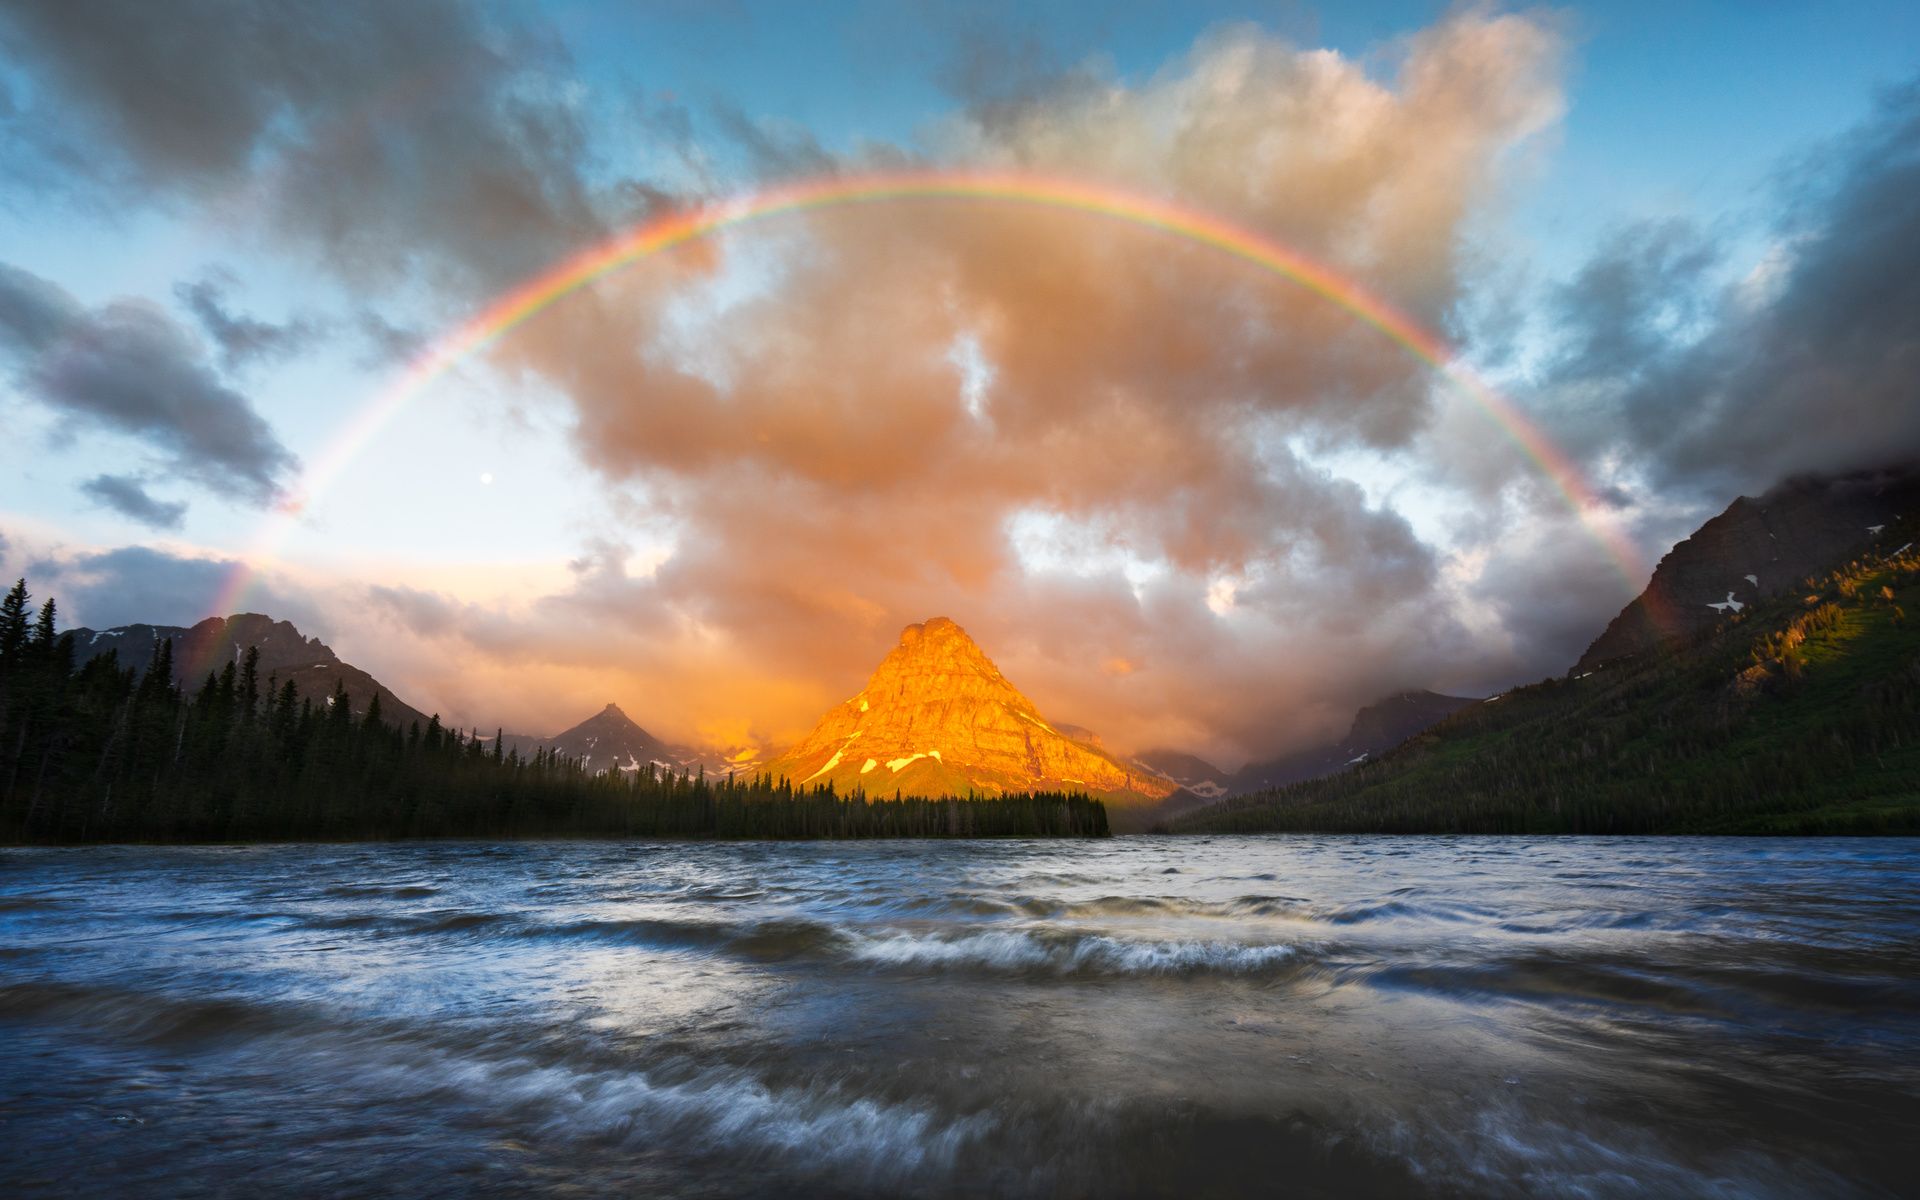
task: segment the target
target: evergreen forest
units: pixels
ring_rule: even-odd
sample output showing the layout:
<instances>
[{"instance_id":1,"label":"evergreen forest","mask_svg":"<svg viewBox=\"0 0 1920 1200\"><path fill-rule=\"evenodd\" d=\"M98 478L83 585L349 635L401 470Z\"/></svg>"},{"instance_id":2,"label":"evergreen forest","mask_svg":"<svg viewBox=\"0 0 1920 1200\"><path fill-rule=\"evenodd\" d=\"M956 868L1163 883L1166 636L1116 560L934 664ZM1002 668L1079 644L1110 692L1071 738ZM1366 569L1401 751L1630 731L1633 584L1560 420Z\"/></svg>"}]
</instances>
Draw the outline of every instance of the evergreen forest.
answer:
<instances>
[{"instance_id":1,"label":"evergreen forest","mask_svg":"<svg viewBox=\"0 0 1920 1200\"><path fill-rule=\"evenodd\" d=\"M769 777L715 780L655 770L590 772L577 760L542 751L524 759L495 738L442 727L437 717L404 731L382 720L377 695L364 715L354 715L343 688L319 705L298 695L293 683L260 678L254 649L192 689L175 687L172 642L160 641L149 663L127 667L111 651L76 666L73 637L55 632L57 604L49 598L34 616L24 579L0 603L0 841L16 843L135 842L340 841L438 837L642 837L744 839L1023 837L1105 837L1109 832L1104 804L1082 794L1040 793L969 797L871 799Z\"/></svg>"},{"instance_id":2,"label":"evergreen forest","mask_svg":"<svg viewBox=\"0 0 1920 1200\"><path fill-rule=\"evenodd\" d=\"M1864 547L1786 594L1750 606L1700 634L1610 662L1577 678L1550 679L1465 707L1372 761L1334 775L1230 799L1159 825L1160 832L1631 833L1849 834L1920 833L1920 623L1907 613L1920 610L1920 521L1910 515L1879 540L1901 550L1884 557Z\"/></svg>"}]
</instances>

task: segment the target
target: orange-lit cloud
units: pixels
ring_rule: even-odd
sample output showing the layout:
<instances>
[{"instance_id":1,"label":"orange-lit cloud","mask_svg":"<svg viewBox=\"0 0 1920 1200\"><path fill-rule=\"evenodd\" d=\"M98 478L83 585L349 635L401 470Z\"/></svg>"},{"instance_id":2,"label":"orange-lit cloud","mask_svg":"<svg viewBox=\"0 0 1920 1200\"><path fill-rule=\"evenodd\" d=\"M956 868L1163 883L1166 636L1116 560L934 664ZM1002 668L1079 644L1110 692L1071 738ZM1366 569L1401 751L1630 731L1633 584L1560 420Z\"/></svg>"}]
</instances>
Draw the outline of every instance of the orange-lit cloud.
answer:
<instances>
[{"instance_id":1,"label":"orange-lit cloud","mask_svg":"<svg viewBox=\"0 0 1920 1200\"><path fill-rule=\"evenodd\" d=\"M1305 447L1403 448L1431 419L1431 386L1419 363L1327 302L1198 247L1078 215L971 204L902 204L821 212L615 277L525 326L497 351L502 363L546 377L576 406L578 453L649 525L673 530L673 551L650 573L629 575L616 548L582 565L575 587L516 617L393 589L381 601L423 635L461 639L469 679L490 659L518 670L623 671L672 734L791 739L859 684L906 623L941 614L957 618L1046 710L1134 748L1158 741L1249 752L1311 736L1380 689L1430 682L1458 629L1435 596L1436 558L1401 517L1315 465ZM1460 287L1458 253L1466 222L1498 194L1505 159L1557 120L1559 43L1552 30L1525 18L1464 14L1412 39L1391 82L1329 51L1302 51L1249 28L1218 32L1140 87L1080 75L1030 97L959 116L927 136L940 162L1028 167L1168 194L1246 223L1354 274L1430 324L1442 322Z\"/></svg>"}]
</instances>

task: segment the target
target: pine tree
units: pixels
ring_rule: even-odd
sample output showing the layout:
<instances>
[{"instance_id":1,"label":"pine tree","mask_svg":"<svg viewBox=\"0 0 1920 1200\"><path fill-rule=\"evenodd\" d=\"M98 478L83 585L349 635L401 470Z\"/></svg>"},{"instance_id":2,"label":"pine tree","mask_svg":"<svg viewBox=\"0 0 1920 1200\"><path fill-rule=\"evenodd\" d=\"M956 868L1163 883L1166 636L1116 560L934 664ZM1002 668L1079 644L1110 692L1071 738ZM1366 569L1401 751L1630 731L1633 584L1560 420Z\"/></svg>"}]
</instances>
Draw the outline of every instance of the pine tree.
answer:
<instances>
[{"instance_id":1,"label":"pine tree","mask_svg":"<svg viewBox=\"0 0 1920 1200\"><path fill-rule=\"evenodd\" d=\"M244 657L238 695L242 723L250 725L255 718L260 700L258 673L259 652L257 647L249 647Z\"/></svg>"},{"instance_id":2,"label":"pine tree","mask_svg":"<svg viewBox=\"0 0 1920 1200\"><path fill-rule=\"evenodd\" d=\"M9 667L17 661L26 644L28 632L28 609L30 598L24 578L20 578L0 604L0 670Z\"/></svg>"},{"instance_id":3,"label":"pine tree","mask_svg":"<svg viewBox=\"0 0 1920 1200\"><path fill-rule=\"evenodd\" d=\"M50 651L55 641L56 604L53 598L49 597L42 607L34 628L31 644L34 649L43 653Z\"/></svg>"}]
</instances>

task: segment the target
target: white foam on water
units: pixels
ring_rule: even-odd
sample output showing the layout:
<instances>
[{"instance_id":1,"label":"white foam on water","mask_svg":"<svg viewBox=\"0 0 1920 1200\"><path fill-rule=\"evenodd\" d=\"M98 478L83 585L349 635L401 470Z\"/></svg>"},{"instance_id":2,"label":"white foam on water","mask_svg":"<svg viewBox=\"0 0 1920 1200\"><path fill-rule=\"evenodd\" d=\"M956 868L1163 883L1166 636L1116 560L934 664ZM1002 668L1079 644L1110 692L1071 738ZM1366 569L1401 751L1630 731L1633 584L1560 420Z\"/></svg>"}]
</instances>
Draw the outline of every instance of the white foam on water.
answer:
<instances>
[{"instance_id":1,"label":"white foam on water","mask_svg":"<svg viewBox=\"0 0 1920 1200\"><path fill-rule=\"evenodd\" d=\"M837 1087L775 1088L736 1068L711 1068L681 1082L660 1082L644 1070L537 1064L528 1060L487 1061L428 1051L369 1071L363 1058L355 1072L357 1089L395 1094L459 1092L470 1101L535 1123L543 1136L562 1141L609 1138L632 1144L751 1159L770 1157L798 1166L829 1167L871 1185L900 1186L918 1178L950 1174L960 1150L996 1127L990 1115L941 1116L929 1106L893 1103L847 1094Z\"/></svg>"},{"instance_id":2,"label":"white foam on water","mask_svg":"<svg viewBox=\"0 0 1920 1200\"><path fill-rule=\"evenodd\" d=\"M1830 1197L1857 1194L1858 1190L1824 1169L1784 1164L1752 1150L1730 1150L1690 1163L1654 1134L1603 1120L1591 1122L1544 1119L1511 1101L1493 1103L1464 1127L1450 1128L1447 1121L1401 1123L1392 1134L1371 1139L1376 1150L1400 1157L1418 1175L1471 1195L1601 1200L1605 1198L1698 1197L1707 1200L1747 1200Z\"/></svg>"},{"instance_id":3,"label":"white foam on water","mask_svg":"<svg viewBox=\"0 0 1920 1200\"><path fill-rule=\"evenodd\" d=\"M1201 971L1231 974L1262 970L1299 956L1299 947L1286 944L1252 944L1215 940L1130 941L1102 935L1069 939L1048 939L1026 931L1007 930L982 932L954 938L914 933L856 937L848 956L852 961L891 966L982 968L1004 970L1048 969L1062 973L1078 972L1144 975Z\"/></svg>"}]
</instances>

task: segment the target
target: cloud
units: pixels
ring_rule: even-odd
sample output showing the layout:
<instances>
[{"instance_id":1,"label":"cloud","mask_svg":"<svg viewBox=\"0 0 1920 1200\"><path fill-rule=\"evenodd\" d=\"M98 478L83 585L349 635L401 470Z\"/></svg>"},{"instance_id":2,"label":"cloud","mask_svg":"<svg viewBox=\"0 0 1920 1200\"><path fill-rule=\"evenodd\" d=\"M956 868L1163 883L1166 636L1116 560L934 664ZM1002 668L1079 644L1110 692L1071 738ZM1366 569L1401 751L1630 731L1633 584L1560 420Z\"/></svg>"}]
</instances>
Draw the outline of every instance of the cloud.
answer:
<instances>
[{"instance_id":1,"label":"cloud","mask_svg":"<svg viewBox=\"0 0 1920 1200\"><path fill-rule=\"evenodd\" d=\"M1920 459L1920 204L1920 80L1886 93L1864 127L1790 166L1781 179L1785 205L1770 254L1746 277L1716 291L1705 279L1705 268L1726 253L1708 233L1669 222L1634 227L1608 244L1563 297L1576 348L1546 382L1545 394L1585 414L1591 454L1622 453L1644 462L1658 487L1693 487L1723 498L1736 490L1757 494L1789 474L1880 467Z\"/></svg>"},{"instance_id":2,"label":"cloud","mask_svg":"<svg viewBox=\"0 0 1920 1200\"><path fill-rule=\"evenodd\" d=\"M603 227L583 174L591 156L561 47L537 25L514 21L503 9L444 0L345 0L316 6L259 0L190 0L158 6L138 0L22 0L0 13L0 47L31 86L16 97L8 153L25 177L72 179L90 174L97 195L207 206L229 225L315 250L332 269L363 284L412 281L422 272L453 288L489 291L526 275Z\"/></svg>"},{"instance_id":3,"label":"cloud","mask_svg":"<svg viewBox=\"0 0 1920 1200\"><path fill-rule=\"evenodd\" d=\"M0 568L9 580L24 576L37 599L56 598L62 627L110 628L135 623L190 626L214 614L214 602L224 595L241 564L237 560L156 546L133 545L107 549L81 548L53 545L24 536L11 543L0 536ZM279 572L253 575L245 594L246 609L293 621L305 635L325 637L331 643L340 626L332 614L340 598Z\"/></svg>"},{"instance_id":4,"label":"cloud","mask_svg":"<svg viewBox=\"0 0 1920 1200\"><path fill-rule=\"evenodd\" d=\"M257 505L269 503L280 490L280 481L297 463L247 399L222 383L199 340L158 306L140 300L117 300L90 311L59 286L15 267L0 263L0 350L11 351L17 387L58 415L69 429L98 428L129 435L164 455L171 472L222 495Z\"/></svg>"},{"instance_id":5,"label":"cloud","mask_svg":"<svg viewBox=\"0 0 1920 1200\"><path fill-rule=\"evenodd\" d=\"M1703 287L1708 273L1722 255L1719 247L1688 221L1669 218L1640 223L1614 233L1603 248L1553 299L1563 346L1554 372L1560 379L1574 381L1615 380L1636 375L1659 358L1663 351L1710 315Z\"/></svg>"},{"instance_id":6,"label":"cloud","mask_svg":"<svg viewBox=\"0 0 1920 1200\"><path fill-rule=\"evenodd\" d=\"M49 349L86 322L86 313L79 301L59 285L16 267L0 262L0 346L15 355L33 356Z\"/></svg>"},{"instance_id":7,"label":"cloud","mask_svg":"<svg viewBox=\"0 0 1920 1200\"><path fill-rule=\"evenodd\" d=\"M420 352L429 339L428 335L418 330L397 326L373 309L363 307L355 315L354 322L368 348L361 360L363 366L383 366L411 359Z\"/></svg>"},{"instance_id":8,"label":"cloud","mask_svg":"<svg viewBox=\"0 0 1920 1200\"><path fill-rule=\"evenodd\" d=\"M146 492L140 481L130 477L102 474L82 484L81 491L99 502L131 519L156 529L177 529L181 527L188 506L183 502L168 502L157 500Z\"/></svg>"},{"instance_id":9,"label":"cloud","mask_svg":"<svg viewBox=\"0 0 1920 1200\"><path fill-rule=\"evenodd\" d=\"M409 667L448 712L542 698L576 704L597 688L684 738L740 719L774 742L794 735L862 680L908 621L956 617L1051 714L1096 728L1118 745L1172 741L1227 756L1282 750L1344 727L1355 705L1453 671L1514 672L1567 639L1557 627L1483 638L1489 606L1390 504L1324 470L1324 459L1356 447L1401 464L1426 447L1436 402L1423 366L1325 300L1200 247L1089 215L932 202L808 213L666 256L579 294L498 346L493 361L573 399L580 456L646 532L669 531L671 551L641 559L609 536L578 563L573 586L518 608L395 588L372 593L370 613L451 665ZM40 176L86 177L133 202L197 207L235 229L314 256L356 290L359 331L379 354L407 355L414 335L385 322L383 287L462 310L624 221L680 203L656 181L620 180L594 153L592 116L555 40L496 8L442 2L66 4L25 0L0 17L17 80L8 154ZM1465 10L1393 47L1390 72L1240 26L1217 29L1150 78L1122 80L1095 60L1069 65L1038 24L1013 38L953 7L934 14L961 33L939 80L969 105L912 144L835 153L807 130L714 101L696 119L669 97L634 125L705 189L718 162L766 179L907 163L1019 169L1112 183L1222 213L1355 277L1432 327L1447 327L1463 297L1462 237L1506 185L1513 155L1552 131L1561 111L1561 39L1550 20ZM279 352L278 327L240 317L212 290L182 294L231 366Z\"/></svg>"},{"instance_id":10,"label":"cloud","mask_svg":"<svg viewBox=\"0 0 1920 1200\"><path fill-rule=\"evenodd\" d=\"M258 361L273 361L293 356L309 348L324 331L316 322L299 317L279 326L229 312L225 305L224 287L210 278L176 285L175 295L195 317L209 336L220 346L225 367L230 370Z\"/></svg>"},{"instance_id":11,"label":"cloud","mask_svg":"<svg viewBox=\"0 0 1920 1200\"><path fill-rule=\"evenodd\" d=\"M109 628L132 623L191 625L209 615L208 603L219 591L237 564L220 560L178 557L161 550L134 546L105 551L84 553L68 558L40 558L28 564L26 574L37 593L57 595L63 615L74 624L91 628Z\"/></svg>"},{"instance_id":12,"label":"cloud","mask_svg":"<svg viewBox=\"0 0 1920 1200\"><path fill-rule=\"evenodd\" d=\"M1386 689L1424 684L1458 654L1463 631L1439 590L1440 563L1402 516L1316 465L1316 454L1350 444L1403 454L1433 417L1433 388L1424 366L1326 300L1205 248L1101 218L1007 205L929 203L849 207L796 218L611 277L499 347L497 362L543 376L575 401L581 457L674 538L672 553L646 571L607 552L525 619L464 610L420 620L464 640L460 653L570 664L587 652L624 662L700 716L730 710L773 738L790 737L859 684L906 623L941 614L958 619L1047 710L1128 745L1174 736L1244 754L1310 740ZM1509 156L1558 119L1558 35L1534 20L1466 13L1412 39L1390 82L1333 53L1300 50L1247 27L1218 31L1141 85L1089 74L972 108L927 133L923 152L937 163L1047 171L1175 197L1227 215L1355 276L1430 324L1443 323L1461 291L1457 246L1468 218L1499 193Z\"/></svg>"}]
</instances>

